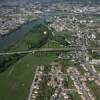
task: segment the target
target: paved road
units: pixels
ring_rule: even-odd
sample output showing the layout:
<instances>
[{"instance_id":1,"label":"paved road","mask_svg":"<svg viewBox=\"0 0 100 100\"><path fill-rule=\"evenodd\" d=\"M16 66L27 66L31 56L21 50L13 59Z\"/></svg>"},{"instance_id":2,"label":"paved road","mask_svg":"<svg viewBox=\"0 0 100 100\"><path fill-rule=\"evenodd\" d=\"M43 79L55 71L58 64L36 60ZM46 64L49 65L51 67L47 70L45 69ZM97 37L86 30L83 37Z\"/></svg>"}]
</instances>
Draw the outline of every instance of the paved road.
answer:
<instances>
[{"instance_id":1,"label":"paved road","mask_svg":"<svg viewBox=\"0 0 100 100\"><path fill-rule=\"evenodd\" d=\"M73 50L76 50L76 48L71 47L71 48L42 48L42 49L33 49L33 50L28 50L28 51L18 51L18 52L6 52L6 53L0 53L0 56L3 56L3 55L14 55L14 54L27 54L27 53L34 53L34 52L56 52L56 51L59 51L60 52L60 51L63 51L64 52L65 51L66 52L66 51L73 51ZM77 49L78 49L78 48Z\"/></svg>"},{"instance_id":2,"label":"paved road","mask_svg":"<svg viewBox=\"0 0 100 100\"><path fill-rule=\"evenodd\" d=\"M35 78L36 79L39 68L39 66L37 66L36 73L34 76L34 78L31 86L30 89L28 100L31 100L32 93L35 82Z\"/></svg>"},{"instance_id":3,"label":"paved road","mask_svg":"<svg viewBox=\"0 0 100 100\"><path fill-rule=\"evenodd\" d=\"M10 52L0 53L0 56L9 55L20 54L24 54L38 52L49 52L52 51L50 52L63 51L63 52L66 51L64 52L69 51L80 50L80 48L79 47L75 48L77 47L69 47L67 48L48 48L36 49L24 51L12 52ZM100 48L91 48L92 50L99 50L100 52ZM89 48L89 49L90 49L90 48Z\"/></svg>"},{"instance_id":4,"label":"paved road","mask_svg":"<svg viewBox=\"0 0 100 100\"><path fill-rule=\"evenodd\" d=\"M10 52L0 53L0 56L7 55L21 54L24 54L38 52L53 52L60 51L58 52L62 51L60 52L64 51L63 52L69 51L80 50L82 49L79 47L69 47L67 48L46 48L36 49L24 51L12 52ZM90 48L88 49L96 50L100 51L100 48Z\"/></svg>"}]
</instances>

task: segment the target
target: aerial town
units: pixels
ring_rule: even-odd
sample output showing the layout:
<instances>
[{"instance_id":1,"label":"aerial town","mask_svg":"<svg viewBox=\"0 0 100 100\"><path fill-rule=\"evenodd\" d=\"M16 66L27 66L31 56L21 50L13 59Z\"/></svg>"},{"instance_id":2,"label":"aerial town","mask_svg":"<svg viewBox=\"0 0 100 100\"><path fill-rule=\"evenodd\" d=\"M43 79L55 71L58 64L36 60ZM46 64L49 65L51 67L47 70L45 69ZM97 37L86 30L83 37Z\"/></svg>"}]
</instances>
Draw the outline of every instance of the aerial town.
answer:
<instances>
[{"instance_id":1,"label":"aerial town","mask_svg":"<svg viewBox=\"0 0 100 100\"><path fill-rule=\"evenodd\" d=\"M100 100L100 4L90 4L92 3L86 5L82 3L69 3L64 1L60 2L44 2L42 3L38 1L33 3L31 0L31 3L21 4L13 3L15 4L6 3L0 4L0 46L0 88L0 100Z\"/></svg>"}]
</instances>

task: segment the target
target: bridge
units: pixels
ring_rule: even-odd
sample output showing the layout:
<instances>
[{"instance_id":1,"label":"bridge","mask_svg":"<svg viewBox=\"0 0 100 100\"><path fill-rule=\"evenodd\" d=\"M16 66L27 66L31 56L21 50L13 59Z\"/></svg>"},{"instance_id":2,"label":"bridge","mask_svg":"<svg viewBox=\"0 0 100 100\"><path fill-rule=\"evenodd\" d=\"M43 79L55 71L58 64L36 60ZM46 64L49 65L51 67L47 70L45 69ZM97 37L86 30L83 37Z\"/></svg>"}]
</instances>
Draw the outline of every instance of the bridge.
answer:
<instances>
[{"instance_id":1,"label":"bridge","mask_svg":"<svg viewBox=\"0 0 100 100\"><path fill-rule=\"evenodd\" d=\"M77 50L77 51L82 49L80 48L82 47L68 47L66 48L45 48L35 49L23 51L13 52L7 52L3 53L5 52L1 53L0 52L0 56L8 55L21 54L33 53L38 52L65 52ZM100 52L100 48L90 48L89 46L88 50L90 50L90 49L95 51L95 50Z\"/></svg>"},{"instance_id":2,"label":"bridge","mask_svg":"<svg viewBox=\"0 0 100 100\"><path fill-rule=\"evenodd\" d=\"M78 48L70 47L72 48L46 48L36 49L24 51L12 52L0 53L0 56L8 55L21 54L33 53L38 52L66 52L76 50L78 50Z\"/></svg>"}]
</instances>

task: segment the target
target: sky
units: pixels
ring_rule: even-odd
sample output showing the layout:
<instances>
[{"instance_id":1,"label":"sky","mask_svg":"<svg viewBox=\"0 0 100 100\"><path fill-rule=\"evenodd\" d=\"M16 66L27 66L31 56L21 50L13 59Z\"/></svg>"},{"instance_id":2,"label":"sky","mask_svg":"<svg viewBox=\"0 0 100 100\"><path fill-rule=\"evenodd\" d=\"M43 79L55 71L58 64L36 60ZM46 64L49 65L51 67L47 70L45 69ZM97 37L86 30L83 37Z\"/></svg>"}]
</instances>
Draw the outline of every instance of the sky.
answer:
<instances>
[{"instance_id":1,"label":"sky","mask_svg":"<svg viewBox=\"0 0 100 100\"><path fill-rule=\"evenodd\" d=\"M27 2L31 1L38 2L36 1L43 2L49 2L47 1L51 2L58 1L63 1L76 2L87 2L87 3L91 1L91 2L95 3L94 2L98 3L99 2L100 4L100 0L0 0L0 2L9 2L7 1L14 2L20 2L18 1L22 2L29 1Z\"/></svg>"}]
</instances>

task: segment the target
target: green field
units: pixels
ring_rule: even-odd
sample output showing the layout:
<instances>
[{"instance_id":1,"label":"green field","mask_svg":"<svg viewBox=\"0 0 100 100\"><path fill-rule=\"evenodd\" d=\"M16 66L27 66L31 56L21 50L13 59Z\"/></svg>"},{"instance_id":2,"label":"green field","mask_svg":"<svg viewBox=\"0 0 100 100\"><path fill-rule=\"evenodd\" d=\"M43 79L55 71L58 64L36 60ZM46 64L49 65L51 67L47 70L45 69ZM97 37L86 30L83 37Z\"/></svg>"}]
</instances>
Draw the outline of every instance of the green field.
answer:
<instances>
[{"instance_id":1,"label":"green field","mask_svg":"<svg viewBox=\"0 0 100 100\"><path fill-rule=\"evenodd\" d=\"M15 44L3 51L5 52L20 51L30 50L34 48L39 48L43 46L48 40L49 36L50 38L51 33L48 29L47 27L42 24L40 24L34 27L33 28L33 29L28 32L27 35L25 35L22 39L18 40ZM11 65L13 64L23 56L26 56L24 55L19 56L21 55L11 55L9 56L0 56L0 72L2 72L6 70L6 68L7 68ZM48 34L44 35L44 31L48 32L46 33Z\"/></svg>"},{"instance_id":2,"label":"green field","mask_svg":"<svg viewBox=\"0 0 100 100\"><path fill-rule=\"evenodd\" d=\"M27 35L25 35L25 37L17 41L16 44L13 45L10 49L10 51L20 51L27 50L35 48L39 48L47 42L49 37L50 37L51 33L48 29L49 28L43 25L44 24L40 24L34 27L33 28L33 29L29 31ZM44 32L48 32L47 33L45 36Z\"/></svg>"},{"instance_id":3,"label":"green field","mask_svg":"<svg viewBox=\"0 0 100 100\"><path fill-rule=\"evenodd\" d=\"M37 65L46 65L46 66L50 65L50 63L57 60L57 55L60 53L48 52L38 52L34 54L35 55L29 54L20 56L16 55L12 56L5 56L0 58L0 69L3 68L4 68L0 73L0 100L27 100L30 88L35 72ZM51 31L45 26L41 24L42 25L35 26L25 37L20 40L17 41L15 45L14 45L8 49L6 49L10 52L13 51L17 51L30 50L36 48L57 48L61 47L61 45L67 46L68 44L65 40L65 36L64 38L65 32L64 35L59 33L54 37L51 36ZM53 89L52 88L50 89L49 87L45 85L47 80L46 81L44 77L45 82L44 80L41 87L41 93L40 97L41 97L39 100L43 100L44 99L40 99L43 98L47 97L46 98L50 97L50 94L52 94ZM60 62L60 63L62 66L62 71L65 73L67 69L70 65L75 65L69 60L62 60L60 59L56 62ZM75 92L71 93L68 94L71 96L72 100L81 100L79 95ZM73 83L70 78L68 79L71 80L67 82L68 88L73 88ZM45 30L47 33L45 36L43 33ZM49 67L48 70L45 70L46 73L48 73ZM46 92L50 92L51 93L49 94ZM79 67L81 66L77 67L81 70ZM46 86L46 88L44 87ZM67 36L66 37L67 39Z\"/></svg>"},{"instance_id":4,"label":"green field","mask_svg":"<svg viewBox=\"0 0 100 100\"><path fill-rule=\"evenodd\" d=\"M60 48L61 47L59 43L55 41L51 40L50 40L42 47L47 48Z\"/></svg>"},{"instance_id":5,"label":"green field","mask_svg":"<svg viewBox=\"0 0 100 100\"><path fill-rule=\"evenodd\" d=\"M48 53L47 55L43 55L42 53L42 56L32 55L30 54L21 59L17 62L11 66L5 71L0 74L0 100L27 100L28 95L29 93L30 85L31 85L35 70L37 65L41 64L46 65L44 64L48 64L53 61L56 57L56 55L52 53Z\"/></svg>"},{"instance_id":6,"label":"green field","mask_svg":"<svg viewBox=\"0 0 100 100\"><path fill-rule=\"evenodd\" d=\"M32 82L35 70L37 65L41 64L46 65L52 62L56 58L56 54L54 53L49 52L47 53L35 53L34 55L30 54L21 56L21 57L17 55L11 56L2 56L0 59L0 70L1 68L0 77L0 100L27 100L30 88L30 86ZM17 43L8 49L6 49L10 51L8 52L14 51L25 50L29 50L35 48L39 48L45 44L48 40L50 33L50 32L46 26L39 24L41 25L36 26L31 30L30 31L25 37L20 40L16 42ZM47 33L45 36L43 33L45 30Z\"/></svg>"}]
</instances>

